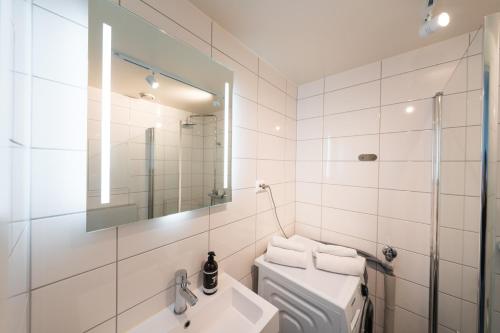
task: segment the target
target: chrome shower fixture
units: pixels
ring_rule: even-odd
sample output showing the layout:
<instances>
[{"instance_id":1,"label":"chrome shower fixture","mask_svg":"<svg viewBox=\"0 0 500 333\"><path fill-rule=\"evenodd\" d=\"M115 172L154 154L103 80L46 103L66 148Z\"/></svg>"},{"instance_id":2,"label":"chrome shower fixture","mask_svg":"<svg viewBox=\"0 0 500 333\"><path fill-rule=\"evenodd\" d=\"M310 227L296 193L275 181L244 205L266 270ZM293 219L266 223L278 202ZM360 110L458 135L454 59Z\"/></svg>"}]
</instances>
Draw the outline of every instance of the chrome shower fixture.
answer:
<instances>
[{"instance_id":1,"label":"chrome shower fixture","mask_svg":"<svg viewBox=\"0 0 500 333\"><path fill-rule=\"evenodd\" d=\"M424 21L420 27L419 34L422 38L427 36L440 29L445 27L449 25L450 20L450 16L447 12L443 12L433 18L432 12L433 8L436 4L438 0L426 0L426 4Z\"/></svg>"}]
</instances>

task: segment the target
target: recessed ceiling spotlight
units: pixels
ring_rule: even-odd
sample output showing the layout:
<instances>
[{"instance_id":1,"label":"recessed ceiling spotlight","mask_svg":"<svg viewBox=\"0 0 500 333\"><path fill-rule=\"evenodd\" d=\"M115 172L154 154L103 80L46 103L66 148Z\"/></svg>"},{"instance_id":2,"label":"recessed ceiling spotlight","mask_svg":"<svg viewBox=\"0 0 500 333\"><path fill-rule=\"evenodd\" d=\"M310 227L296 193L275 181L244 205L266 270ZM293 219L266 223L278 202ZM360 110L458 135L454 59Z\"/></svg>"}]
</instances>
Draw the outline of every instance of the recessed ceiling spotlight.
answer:
<instances>
[{"instance_id":1,"label":"recessed ceiling spotlight","mask_svg":"<svg viewBox=\"0 0 500 333\"><path fill-rule=\"evenodd\" d=\"M426 9L424 21L420 28L419 33L421 37L426 37L432 33L436 31L449 25L450 21L450 15L446 12L442 12L437 16L433 17L432 13L432 9L436 4L438 0L426 0Z\"/></svg>"},{"instance_id":2,"label":"recessed ceiling spotlight","mask_svg":"<svg viewBox=\"0 0 500 333\"><path fill-rule=\"evenodd\" d=\"M151 75L149 75L145 78L147 82L151 87L151 88L156 89L159 87L159 83L156 78L155 75L154 71Z\"/></svg>"}]
</instances>

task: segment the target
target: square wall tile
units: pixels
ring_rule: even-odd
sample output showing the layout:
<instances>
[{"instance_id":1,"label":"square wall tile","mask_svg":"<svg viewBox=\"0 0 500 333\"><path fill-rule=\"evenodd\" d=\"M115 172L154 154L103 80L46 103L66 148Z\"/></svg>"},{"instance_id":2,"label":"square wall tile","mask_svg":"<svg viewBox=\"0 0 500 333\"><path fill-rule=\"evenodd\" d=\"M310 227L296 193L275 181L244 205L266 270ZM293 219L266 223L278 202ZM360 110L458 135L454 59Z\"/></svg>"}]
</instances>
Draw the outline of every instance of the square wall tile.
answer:
<instances>
[{"instance_id":1,"label":"square wall tile","mask_svg":"<svg viewBox=\"0 0 500 333\"><path fill-rule=\"evenodd\" d=\"M428 288L422 286L402 279L396 279L396 295L395 299L396 305L409 310L421 316L426 316L428 313Z\"/></svg>"},{"instance_id":2,"label":"square wall tile","mask_svg":"<svg viewBox=\"0 0 500 333\"><path fill-rule=\"evenodd\" d=\"M372 162L361 162L357 161L353 162L346 162L341 161L337 162L325 162L323 169L323 182L328 184L370 187L376 188L378 184L378 163Z\"/></svg>"},{"instance_id":3,"label":"square wall tile","mask_svg":"<svg viewBox=\"0 0 500 333\"><path fill-rule=\"evenodd\" d=\"M321 227L321 210L322 210L321 206L304 203L298 202L296 204L296 222L309 225L316 227Z\"/></svg>"},{"instance_id":4,"label":"square wall tile","mask_svg":"<svg viewBox=\"0 0 500 333\"><path fill-rule=\"evenodd\" d=\"M259 131L269 134L282 137L286 137L286 117L282 114L271 109L259 105L258 110L258 127Z\"/></svg>"},{"instance_id":5,"label":"square wall tile","mask_svg":"<svg viewBox=\"0 0 500 333\"><path fill-rule=\"evenodd\" d=\"M302 99L297 102L297 119L304 119L318 117L323 115L323 103L324 95L318 95Z\"/></svg>"},{"instance_id":6,"label":"square wall tile","mask_svg":"<svg viewBox=\"0 0 500 333\"><path fill-rule=\"evenodd\" d=\"M32 300L31 325L33 333L66 332L82 332L90 329L95 326L116 315L116 266L112 264L32 291Z\"/></svg>"},{"instance_id":7,"label":"square wall tile","mask_svg":"<svg viewBox=\"0 0 500 333\"><path fill-rule=\"evenodd\" d=\"M33 9L33 42L32 46L33 54L33 74L38 77L44 78L76 86L83 88L87 86L87 28L72 22L54 14L44 9L35 6Z\"/></svg>"},{"instance_id":8,"label":"square wall tile","mask_svg":"<svg viewBox=\"0 0 500 333\"><path fill-rule=\"evenodd\" d=\"M425 130L423 131L414 131L395 133L380 134L380 161L431 161L432 157L432 130Z\"/></svg>"},{"instance_id":9,"label":"square wall tile","mask_svg":"<svg viewBox=\"0 0 500 333\"><path fill-rule=\"evenodd\" d=\"M442 130L442 161L461 161L465 160L466 146L466 127L460 127L458 128L446 128Z\"/></svg>"},{"instance_id":10,"label":"square wall tile","mask_svg":"<svg viewBox=\"0 0 500 333\"><path fill-rule=\"evenodd\" d=\"M90 233L86 233L86 213L65 215L32 221L32 252L31 256L32 268L32 287L35 288L114 262L116 258L116 229L107 229Z\"/></svg>"},{"instance_id":11,"label":"square wall tile","mask_svg":"<svg viewBox=\"0 0 500 333\"><path fill-rule=\"evenodd\" d=\"M296 164L296 180L300 182L304 182L321 183L322 179L322 166L323 168L322 162L312 161L298 161Z\"/></svg>"},{"instance_id":12,"label":"square wall tile","mask_svg":"<svg viewBox=\"0 0 500 333\"><path fill-rule=\"evenodd\" d=\"M233 99L233 115L232 113L233 126L242 127L247 129L256 130L258 129L258 121L257 104L254 102L244 97L234 94Z\"/></svg>"},{"instance_id":13,"label":"square wall tile","mask_svg":"<svg viewBox=\"0 0 500 333\"><path fill-rule=\"evenodd\" d=\"M352 86L363 83L376 80L380 78L381 72L381 62L375 62L370 64L369 64L336 74L329 76L325 78L325 91L330 91Z\"/></svg>"},{"instance_id":14,"label":"square wall tile","mask_svg":"<svg viewBox=\"0 0 500 333\"><path fill-rule=\"evenodd\" d=\"M321 184L316 183L312 183L296 182L296 198L297 202L299 202L320 205L321 203Z\"/></svg>"},{"instance_id":15,"label":"square wall tile","mask_svg":"<svg viewBox=\"0 0 500 333\"><path fill-rule=\"evenodd\" d=\"M322 161L322 147L323 139L315 139L313 140L306 140L297 142L297 161Z\"/></svg>"},{"instance_id":16,"label":"square wall tile","mask_svg":"<svg viewBox=\"0 0 500 333\"><path fill-rule=\"evenodd\" d=\"M431 162L380 162L379 179L379 187L386 189L406 190L410 191L431 192L432 177Z\"/></svg>"},{"instance_id":17,"label":"square wall tile","mask_svg":"<svg viewBox=\"0 0 500 333\"><path fill-rule=\"evenodd\" d=\"M233 128L232 145L232 158L257 158L257 142L258 136L257 132L241 128Z\"/></svg>"},{"instance_id":18,"label":"square wall tile","mask_svg":"<svg viewBox=\"0 0 500 333\"><path fill-rule=\"evenodd\" d=\"M324 114L333 114L356 110L365 109L378 106L380 105L380 80L368 83L362 84L347 88L330 92L325 94L325 101Z\"/></svg>"},{"instance_id":19,"label":"square wall tile","mask_svg":"<svg viewBox=\"0 0 500 333\"><path fill-rule=\"evenodd\" d=\"M427 193L404 191L379 189L379 214L382 216L407 220L428 224L430 223L431 209L431 194Z\"/></svg>"},{"instance_id":20,"label":"square wall tile","mask_svg":"<svg viewBox=\"0 0 500 333\"><path fill-rule=\"evenodd\" d=\"M256 222L256 217L252 216L233 223L228 224L215 229L210 230L210 238L209 249L215 251L219 260L221 260L237 252L243 248L255 242Z\"/></svg>"},{"instance_id":21,"label":"square wall tile","mask_svg":"<svg viewBox=\"0 0 500 333\"><path fill-rule=\"evenodd\" d=\"M359 135L377 134L379 131L379 121L380 113L378 108L373 108L364 110L348 112L340 114L331 115L324 118L324 137L341 137Z\"/></svg>"},{"instance_id":22,"label":"square wall tile","mask_svg":"<svg viewBox=\"0 0 500 333\"><path fill-rule=\"evenodd\" d=\"M322 228L348 235L375 242L377 237L377 216L375 215L354 212L332 208L324 207L322 213Z\"/></svg>"},{"instance_id":23,"label":"square wall tile","mask_svg":"<svg viewBox=\"0 0 500 333\"><path fill-rule=\"evenodd\" d=\"M232 189L238 189L255 187L256 177L256 171L257 167L256 160L252 159L232 159Z\"/></svg>"},{"instance_id":24,"label":"square wall tile","mask_svg":"<svg viewBox=\"0 0 500 333\"><path fill-rule=\"evenodd\" d=\"M440 230L440 257L441 259L460 264L462 263L463 239L463 231L449 228L441 227Z\"/></svg>"},{"instance_id":25,"label":"square wall tile","mask_svg":"<svg viewBox=\"0 0 500 333\"><path fill-rule=\"evenodd\" d=\"M324 92L324 79L320 79L315 81L314 81L300 85L298 88L298 99L301 99L321 94Z\"/></svg>"},{"instance_id":26,"label":"square wall tile","mask_svg":"<svg viewBox=\"0 0 500 333\"><path fill-rule=\"evenodd\" d=\"M329 207L347 210L364 213L377 214L377 206L378 190L375 188L370 188L324 184L322 192L322 204ZM298 188L297 190L297 195L299 195Z\"/></svg>"},{"instance_id":27,"label":"square wall tile","mask_svg":"<svg viewBox=\"0 0 500 333\"><path fill-rule=\"evenodd\" d=\"M465 197L463 196L454 195L440 194L439 199L439 212L440 224L443 226L456 229L462 229L464 225L464 208Z\"/></svg>"},{"instance_id":28,"label":"square wall tile","mask_svg":"<svg viewBox=\"0 0 500 333\"><path fill-rule=\"evenodd\" d=\"M319 139L323 137L323 118L312 118L311 119L301 120L297 121L297 140Z\"/></svg>"},{"instance_id":29,"label":"square wall tile","mask_svg":"<svg viewBox=\"0 0 500 333\"><path fill-rule=\"evenodd\" d=\"M287 80L271 65L259 58L259 76L263 78L270 83L281 90L285 92L287 91Z\"/></svg>"},{"instance_id":30,"label":"square wall tile","mask_svg":"<svg viewBox=\"0 0 500 333\"><path fill-rule=\"evenodd\" d=\"M45 150L32 150L32 168L31 175L32 183L31 190L32 195L31 200L32 214L32 218L37 218L85 211L86 203L86 173L87 157L85 152L79 151Z\"/></svg>"},{"instance_id":31,"label":"square wall tile","mask_svg":"<svg viewBox=\"0 0 500 333\"><path fill-rule=\"evenodd\" d=\"M85 89L62 84L52 81L34 78L32 89L33 98L32 125L32 146L40 148L49 148L83 150L87 148L87 105Z\"/></svg>"},{"instance_id":32,"label":"square wall tile","mask_svg":"<svg viewBox=\"0 0 500 333\"><path fill-rule=\"evenodd\" d=\"M467 93L461 93L459 94L447 95L443 97L442 108L442 123L443 127L457 127L466 125L467 117Z\"/></svg>"},{"instance_id":33,"label":"square wall tile","mask_svg":"<svg viewBox=\"0 0 500 333\"><path fill-rule=\"evenodd\" d=\"M381 133L408 131L415 130L432 130L433 99L426 99L424 100L399 103L394 105L384 106L381 109Z\"/></svg>"},{"instance_id":34,"label":"square wall tile","mask_svg":"<svg viewBox=\"0 0 500 333\"><path fill-rule=\"evenodd\" d=\"M259 80L258 95L258 100L259 104L263 105L273 110L282 114L285 114L286 110L285 109L286 97L285 93L272 85L266 81L260 78Z\"/></svg>"},{"instance_id":35,"label":"square wall tile","mask_svg":"<svg viewBox=\"0 0 500 333\"><path fill-rule=\"evenodd\" d=\"M219 260L219 266L220 270L226 273L234 278L239 280L243 278L251 273L251 269L255 258L255 245L253 244L248 246L228 257L222 260Z\"/></svg>"}]
</instances>

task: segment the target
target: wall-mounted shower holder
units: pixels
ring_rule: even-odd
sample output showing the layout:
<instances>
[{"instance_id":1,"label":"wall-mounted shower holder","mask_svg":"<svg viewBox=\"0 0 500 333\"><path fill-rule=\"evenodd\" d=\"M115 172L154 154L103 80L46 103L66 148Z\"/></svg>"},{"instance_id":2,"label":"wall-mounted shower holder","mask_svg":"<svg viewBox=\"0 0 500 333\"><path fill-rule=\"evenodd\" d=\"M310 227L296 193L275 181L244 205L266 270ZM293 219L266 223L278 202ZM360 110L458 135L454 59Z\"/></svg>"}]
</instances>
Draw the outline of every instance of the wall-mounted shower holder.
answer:
<instances>
[{"instance_id":1,"label":"wall-mounted shower holder","mask_svg":"<svg viewBox=\"0 0 500 333\"><path fill-rule=\"evenodd\" d=\"M391 262L397 257L397 253L398 254L396 249L390 246L386 245L382 250L383 255L384 254L386 261Z\"/></svg>"}]
</instances>

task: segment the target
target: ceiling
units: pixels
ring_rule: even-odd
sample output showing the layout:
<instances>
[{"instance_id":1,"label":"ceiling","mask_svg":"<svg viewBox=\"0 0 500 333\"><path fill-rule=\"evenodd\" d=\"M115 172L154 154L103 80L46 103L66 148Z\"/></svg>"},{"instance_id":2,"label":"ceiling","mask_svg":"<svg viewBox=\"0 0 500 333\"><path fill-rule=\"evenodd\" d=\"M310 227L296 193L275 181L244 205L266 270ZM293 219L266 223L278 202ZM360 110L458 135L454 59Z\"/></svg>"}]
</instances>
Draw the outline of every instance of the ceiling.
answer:
<instances>
[{"instance_id":1,"label":"ceiling","mask_svg":"<svg viewBox=\"0 0 500 333\"><path fill-rule=\"evenodd\" d=\"M474 30L481 26L484 15L500 11L500 0L440 0L435 9L435 14L446 10L450 15L451 21L448 27L424 39L420 38L418 34L424 11L425 0L252 0L189 0L238 38L295 83L300 84L314 80L323 76L336 73L420 47Z\"/></svg>"}]
</instances>

